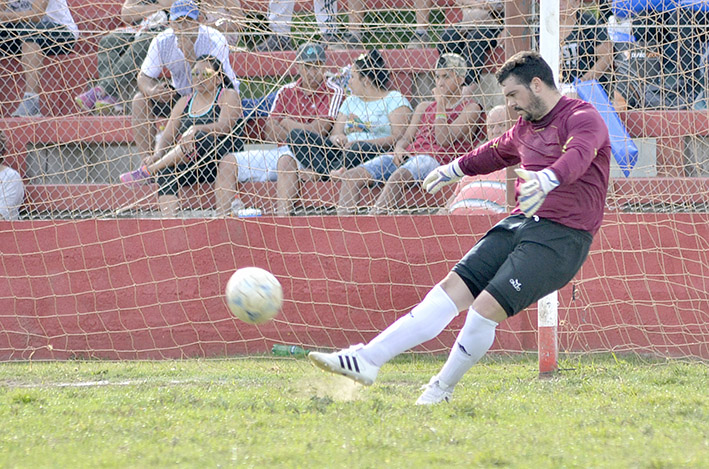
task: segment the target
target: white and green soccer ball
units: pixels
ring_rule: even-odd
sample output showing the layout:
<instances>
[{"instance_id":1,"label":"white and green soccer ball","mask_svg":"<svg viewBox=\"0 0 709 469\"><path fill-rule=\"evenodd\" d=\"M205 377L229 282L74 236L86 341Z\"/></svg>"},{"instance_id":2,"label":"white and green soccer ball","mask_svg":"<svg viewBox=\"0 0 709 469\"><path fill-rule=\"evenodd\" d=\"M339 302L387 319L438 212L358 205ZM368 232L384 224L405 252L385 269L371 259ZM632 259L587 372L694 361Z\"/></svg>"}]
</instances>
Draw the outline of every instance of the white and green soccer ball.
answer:
<instances>
[{"instance_id":1,"label":"white and green soccer ball","mask_svg":"<svg viewBox=\"0 0 709 469\"><path fill-rule=\"evenodd\" d=\"M256 267L246 267L236 270L229 280L226 287L226 299L230 310L235 317L249 324L260 324L272 319L281 309L283 298L282 287L274 275L264 269Z\"/></svg>"}]
</instances>

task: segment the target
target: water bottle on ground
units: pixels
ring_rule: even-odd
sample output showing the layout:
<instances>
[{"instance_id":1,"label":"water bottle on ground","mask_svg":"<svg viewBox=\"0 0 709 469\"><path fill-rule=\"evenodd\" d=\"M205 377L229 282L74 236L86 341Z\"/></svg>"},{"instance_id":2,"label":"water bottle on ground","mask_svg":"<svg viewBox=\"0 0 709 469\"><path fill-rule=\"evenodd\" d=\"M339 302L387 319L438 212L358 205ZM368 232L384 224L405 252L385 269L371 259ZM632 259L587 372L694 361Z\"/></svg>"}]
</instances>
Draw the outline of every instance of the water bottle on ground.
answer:
<instances>
[{"instance_id":1,"label":"water bottle on ground","mask_svg":"<svg viewBox=\"0 0 709 469\"><path fill-rule=\"evenodd\" d=\"M231 209L232 215L241 218L253 217L257 217L262 215L262 211L257 208L246 208L245 204L241 200L237 195L233 201L231 205Z\"/></svg>"},{"instance_id":2,"label":"water bottle on ground","mask_svg":"<svg viewBox=\"0 0 709 469\"><path fill-rule=\"evenodd\" d=\"M306 356L310 352L299 346L295 345L273 344L272 351L273 355L279 356L298 357L302 357Z\"/></svg>"}]
</instances>

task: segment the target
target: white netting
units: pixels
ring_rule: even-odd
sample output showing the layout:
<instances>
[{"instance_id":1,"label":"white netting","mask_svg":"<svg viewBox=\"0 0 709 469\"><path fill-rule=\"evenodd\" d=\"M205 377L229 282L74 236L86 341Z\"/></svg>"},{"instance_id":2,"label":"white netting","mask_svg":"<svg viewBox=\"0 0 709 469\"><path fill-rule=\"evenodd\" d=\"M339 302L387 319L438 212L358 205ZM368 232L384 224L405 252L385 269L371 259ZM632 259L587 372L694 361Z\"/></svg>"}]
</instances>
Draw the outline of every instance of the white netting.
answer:
<instances>
[{"instance_id":1,"label":"white netting","mask_svg":"<svg viewBox=\"0 0 709 469\"><path fill-rule=\"evenodd\" d=\"M337 156L316 178L268 163L289 188L272 181L231 182L219 196L212 181L174 185L182 170L156 182L124 185L118 176L140 168L152 152L155 135L165 131L166 117L146 122L134 109L137 73L153 37L167 25L157 14L138 31L118 33L122 2L69 0L67 5L80 34L70 51L47 52L37 68L2 36L8 52L0 61L0 126L6 138L5 164L20 172L26 188L17 223L1 222L2 262L0 358L84 355L119 357L161 357L260 351L273 341L327 348L367 339L413 305L498 218L505 205L506 174L466 181L453 201L455 187L433 197L405 180L382 201L384 186L367 181L356 185L346 198L344 182L323 176L343 165L344 153L325 134L306 153ZM707 24L705 6L695 3L561 1L561 85L564 93L575 93L574 80L597 80L606 95L615 149L606 222L577 281L560 292L562 349L635 351L708 357L708 279L709 119L706 109ZM351 79L349 66L365 52L378 49L391 76L390 89L399 91L413 108L433 100L439 53L458 52L467 63L466 87L459 94L486 113L504 102L493 73L512 51L537 47L540 21L536 2L473 2L462 8L452 1L380 0L373 2L295 2L291 19L284 3L268 14L268 2L242 1L239 7L226 1L200 4L204 22L224 31L229 47L229 61L239 79L244 117L229 133L248 150L271 150L284 143L266 124L274 93L303 74L295 52L304 43L321 44L328 56L321 72L340 85ZM220 293L233 269L250 263L270 269L283 281L287 299L283 317L263 329L244 328L228 316ZM506 350L534 350L535 321L524 313L507 327L518 334L502 334L497 347ZM486 139L483 114L464 123L451 118L446 133L462 132L469 143ZM161 217L166 185L176 186L177 220L142 220ZM226 217L236 197L235 209L256 208L264 216L249 220ZM37 90L40 115L12 117L28 100ZM12 26L26 35L39 32L35 25ZM206 158L197 167L216 170L216 158ZM475 217L447 216L452 207ZM442 351L450 335L428 348ZM372 212L398 216L361 217ZM99 85L104 94L85 94ZM269 217L279 211L296 216ZM176 137L165 152L180 145ZM197 58L188 53L189 69ZM354 116L342 126L357 124ZM249 174L249 162L239 172Z\"/></svg>"}]
</instances>

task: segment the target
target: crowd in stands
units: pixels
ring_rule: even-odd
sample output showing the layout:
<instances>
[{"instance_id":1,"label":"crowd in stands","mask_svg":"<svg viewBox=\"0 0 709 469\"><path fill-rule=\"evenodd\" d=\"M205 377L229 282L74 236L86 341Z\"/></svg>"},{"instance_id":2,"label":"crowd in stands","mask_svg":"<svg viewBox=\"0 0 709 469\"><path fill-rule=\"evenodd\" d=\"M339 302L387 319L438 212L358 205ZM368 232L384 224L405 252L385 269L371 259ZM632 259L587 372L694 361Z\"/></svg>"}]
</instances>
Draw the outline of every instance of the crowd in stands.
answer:
<instances>
[{"instance_id":1,"label":"crowd in stands","mask_svg":"<svg viewBox=\"0 0 709 469\"><path fill-rule=\"evenodd\" d=\"M482 70L504 32L504 2L495 0L455 0L462 11L460 22L446 26L435 40L428 21L435 0L416 0L416 26L407 48L436 47L439 53L432 96L413 108L409 98L393 87L388 66L378 48L365 49L363 40L365 1L349 0L347 28L338 27L338 1L314 0L312 5L321 40L297 44L291 30L295 0L270 0L267 16L271 34L253 48L257 52L296 51L297 80L280 86L256 100L243 100L230 61L230 51L239 45L245 17L238 0L125 0L120 13L125 26L102 35L97 46L97 76L74 100L83 112L101 114L130 113L135 147L141 159L140 167L119 177L124 184L157 183L161 209L168 217L177 214L179 186L202 182L215 183L216 214L224 217L240 206L239 183L276 181L277 215L293 214L303 182L331 180L339 184L337 213L387 213L397 208L404 192L424 179L431 170L470 150L495 133L485 132L485 111L475 98ZM599 80L611 95L621 93L625 105L690 108L704 96L705 76L700 65L705 61L706 36L693 31L707 20L695 11L674 29L673 46L667 45L669 31L659 22L640 25L637 19L612 17L607 4L591 9L580 0L560 0L561 88L573 96L575 81ZM9 0L1 14L0 50L21 60L25 91L12 117L41 117L40 78L43 57L70 53L80 34L65 0ZM662 48L663 71L674 58L674 84L640 87L635 79L619 80L614 71L632 74L634 64L622 63L629 57L628 48L645 51L649 62L651 47ZM243 151L244 107L261 106L266 118L262 134L274 147ZM334 76L326 67L328 51L346 47L364 51L343 74ZM370 206L363 206L363 190L379 184L379 195ZM628 26L629 36L618 36L619 24ZM497 107L488 113L497 119L506 109ZM0 165L2 180L15 177Z\"/></svg>"}]
</instances>

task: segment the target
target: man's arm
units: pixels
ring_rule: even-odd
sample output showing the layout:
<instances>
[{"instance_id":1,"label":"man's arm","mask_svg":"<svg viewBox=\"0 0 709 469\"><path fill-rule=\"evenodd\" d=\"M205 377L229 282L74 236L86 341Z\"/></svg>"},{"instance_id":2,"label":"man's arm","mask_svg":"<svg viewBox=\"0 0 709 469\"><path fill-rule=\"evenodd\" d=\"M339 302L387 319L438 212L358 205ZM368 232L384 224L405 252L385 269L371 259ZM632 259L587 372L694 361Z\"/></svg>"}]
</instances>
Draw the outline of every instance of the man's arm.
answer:
<instances>
[{"instance_id":1,"label":"man's arm","mask_svg":"<svg viewBox=\"0 0 709 469\"><path fill-rule=\"evenodd\" d=\"M437 117L434 123L434 128L436 143L443 147L449 147L466 138L471 138L473 134L473 127L479 125L482 109L478 104L471 100L471 101L453 122L448 124L446 119ZM446 115L445 107L440 106L439 104L436 115Z\"/></svg>"},{"instance_id":2,"label":"man's arm","mask_svg":"<svg viewBox=\"0 0 709 469\"><path fill-rule=\"evenodd\" d=\"M168 86L164 81L150 77L141 72L139 72L137 80L137 87L144 97L157 101L163 102L167 102L171 100L175 92L175 91Z\"/></svg>"},{"instance_id":3,"label":"man's arm","mask_svg":"<svg viewBox=\"0 0 709 469\"><path fill-rule=\"evenodd\" d=\"M549 167L557 176L560 184L566 184L574 182L585 173L598 153L598 151L608 139L608 130L601 116L592 106L588 105L572 114L566 121L568 132L567 140L563 146L561 156Z\"/></svg>"},{"instance_id":4,"label":"man's arm","mask_svg":"<svg viewBox=\"0 0 709 469\"><path fill-rule=\"evenodd\" d=\"M469 175L487 174L519 163L520 161L516 146L517 134L515 125L503 135L480 146L458 159L459 165L464 174Z\"/></svg>"},{"instance_id":5,"label":"man's arm","mask_svg":"<svg viewBox=\"0 0 709 469\"><path fill-rule=\"evenodd\" d=\"M121 20L128 24L134 24L139 22L151 15L161 10L170 10L171 3L167 0L160 0L156 3L148 3L141 0L127 0L122 4L121 15Z\"/></svg>"}]
</instances>

